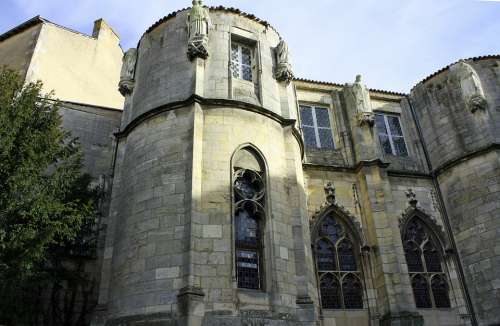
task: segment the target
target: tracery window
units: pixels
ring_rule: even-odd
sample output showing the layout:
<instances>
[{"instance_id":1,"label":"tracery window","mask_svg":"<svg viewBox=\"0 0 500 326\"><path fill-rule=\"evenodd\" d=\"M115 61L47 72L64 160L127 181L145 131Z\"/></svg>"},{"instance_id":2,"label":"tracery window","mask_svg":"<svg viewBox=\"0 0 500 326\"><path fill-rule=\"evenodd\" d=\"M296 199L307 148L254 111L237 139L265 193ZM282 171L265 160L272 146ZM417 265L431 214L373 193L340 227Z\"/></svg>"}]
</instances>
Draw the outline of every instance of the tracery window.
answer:
<instances>
[{"instance_id":1,"label":"tracery window","mask_svg":"<svg viewBox=\"0 0 500 326\"><path fill-rule=\"evenodd\" d=\"M375 114L375 123L381 147L384 153L397 156L408 156L408 153L402 130L399 116L386 114Z\"/></svg>"},{"instance_id":2,"label":"tracery window","mask_svg":"<svg viewBox=\"0 0 500 326\"><path fill-rule=\"evenodd\" d=\"M439 244L428 228L417 218L413 218L406 227L403 237L403 246L410 275L412 287L417 308L450 308L450 303L448 285L442 264L442 256L439 250Z\"/></svg>"},{"instance_id":3,"label":"tracery window","mask_svg":"<svg viewBox=\"0 0 500 326\"><path fill-rule=\"evenodd\" d=\"M315 258L320 288L321 304L324 309L363 309L363 289L361 278L360 266L357 257L357 253L354 246L355 241L352 235L348 230L347 226L341 223L338 219L333 216L327 216L321 223L316 236L315 247Z\"/></svg>"},{"instance_id":4,"label":"tracery window","mask_svg":"<svg viewBox=\"0 0 500 326\"><path fill-rule=\"evenodd\" d=\"M314 149L335 149L334 143L328 110L327 108L302 105L300 107L301 128L304 135L304 139L306 147Z\"/></svg>"},{"instance_id":5,"label":"tracery window","mask_svg":"<svg viewBox=\"0 0 500 326\"><path fill-rule=\"evenodd\" d=\"M233 189L234 211L235 235L235 257L236 273L238 288L253 289L257 290L263 288L262 279L263 281L263 231L265 220L266 191L265 190L265 175L263 167L256 159L253 153L243 148L236 156L233 166Z\"/></svg>"}]
</instances>

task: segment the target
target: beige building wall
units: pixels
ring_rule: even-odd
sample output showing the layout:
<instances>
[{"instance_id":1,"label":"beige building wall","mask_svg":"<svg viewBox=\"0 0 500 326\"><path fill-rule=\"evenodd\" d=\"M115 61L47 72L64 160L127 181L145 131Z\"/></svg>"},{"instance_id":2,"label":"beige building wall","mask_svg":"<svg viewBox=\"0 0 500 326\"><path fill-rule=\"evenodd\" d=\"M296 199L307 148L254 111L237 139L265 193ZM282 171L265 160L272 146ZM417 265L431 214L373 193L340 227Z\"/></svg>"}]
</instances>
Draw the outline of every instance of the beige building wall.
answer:
<instances>
[{"instance_id":1,"label":"beige building wall","mask_svg":"<svg viewBox=\"0 0 500 326\"><path fill-rule=\"evenodd\" d=\"M26 76L26 81L42 80L44 84L43 91L48 92L54 90L56 98L68 101L122 109L124 99L118 91L118 85L122 61L123 52L119 44L119 38L103 20L97 20L93 37L75 32L50 23L43 23Z\"/></svg>"}]
</instances>

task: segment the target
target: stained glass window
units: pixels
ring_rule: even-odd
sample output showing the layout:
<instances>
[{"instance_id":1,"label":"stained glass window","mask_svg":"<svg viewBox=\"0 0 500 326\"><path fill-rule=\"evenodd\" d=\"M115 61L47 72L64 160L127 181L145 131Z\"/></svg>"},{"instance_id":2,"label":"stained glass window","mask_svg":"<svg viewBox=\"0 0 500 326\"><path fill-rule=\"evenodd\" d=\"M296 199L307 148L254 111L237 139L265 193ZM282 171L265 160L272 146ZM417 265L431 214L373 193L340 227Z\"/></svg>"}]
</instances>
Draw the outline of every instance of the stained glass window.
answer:
<instances>
[{"instance_id":1,"label":"stained glass window","mask_svg":"<svg viewBox=\"0 0 500 326\"><path fill-rule=\"evenodd\" d=\"M231 70L233 78L239 78L248 81L252 81L252 48L248 46L234 42L231 45Z\"/></svg>"},{"instance_id":2,"label":"stained glass window","mask_svg":"<svg viewBox=\"0 0 500 326\"><path fill-rule=\"evenodd\" d=\"M360 279L361 275L357 261L357 256L352 239L352 236L346 227L338 219L333 216L326 216L318 227L317 231L314 250L316 264L320 286L320 293L323 309L363 309L363 287Z\"/></svg>"},{"instance_id":3,"label":"stained glass window","mask_svg":"<svg viewBox=\"0 0 500 326\"><path fill-rule=\"evenodd\" d=\"M421 257L421 253L419 247L416 243L412 241L409 241L404 244L404 248L406 260L408 267L408 271L411 272L423 272L424 268Z\"/></svg>"},{"instance_id":4,"label":"stained glass window","mask_svg":"<svg viewBox=\"0 0 500 326\"><path fill-rule=\"evenodd\" d=\"M311 106L301 105L300 108L301 126L304 136L306 147L314 149L334 149L335 147L333 137L328 110L327 108Z\"/></svg>"},{"instance_id":5,"label":"stained glass window","mask_svg":"<svg viewBox=\"0 0 500 326\"><path fill-rule=\"evenodd\" d=\"M322 307L326 309L341 309L342 307L341 294L341 290L339 282L337 278L331 273L323 274L320 280L321 295L321 299Z\"/></svg>"},{"instance_id":6,"label":"stained glass window","mask_svg":"<svg viewBox=\"0 0 500 326\"><path fill-rule=\"evenodd\" d=\"M448 285L444 277L438 274L433 277L431 283L431 287L433 295L435 306L438 308L450 308L450 301L448 293Z\"/></svg>"},{"instance_id":7,"label":"stained glass window","mask_svg":"<svg viewBox=\"0 0 500 326\"><path fill-rule=\"evenodd\" d=\"M416 304L417 308L450 308L450 302L448 290L448 286L443 268L442 257L439 250L439 243L433 234L421 220L417 218L413 218L407 225L403 237L403 246L407 263Z\"/></svg>"},{"instance_id":8,"label":"stained glass window","mask_svg":"<svg viewBox=\"0 0 500 326\"><path fill-rule=\"evenodd\" d=\"M423 250L425 261L426 267L428 272L442 272L441 261L441 259L439 253L432 243L432 242L429 241L424 245Z\"/></svg>"},{"instance_id":9,"label":"stained glass window","mask_svg":"<svg viewBox=\"0 0 500 326\"><path fill-rule=\"evenodd\" d=\"M348 274L344 276L342 283L343 298L345 309L359 309L363 308L362 295L362 285L358 277L353 274Z\"/></svg>"},{"instance_id":10,"label":"stained glass window","mask_svg":"<svg viewBox=\"0 0 500 326\"><path fill-rule=\"evenodd\" d=\"M356 271L357 267L353 247L351 241L346 238L339 243L337 247L339 258L339 269L342 271Z\"/></svg>"},{"instance_id":11,"label":"stained glass window","mask_svg":"<svg viewBox=\"0 0 500 326\"><path fill-rule=\"evenodd\" d=\"M384 153L386 154L400 156L408 156L408 154L406 145L400 122L400 118L398 116L385 114L375 114L375 124L379 138L380 144Z\"/></svg>"},{"instance_id":12,"label":"stained glass window","mask_svg":"<svg viewBox=\"0 0 500 326\"><path fill-rule=\"evenodd\" d=\"M420 274L415 274L412 279L412 286L416 304L417 308L432 308L432 305L427 280L424 276Z\"/></svg>"},{"instance_id":13,"label":"stained glass window","mask_svg":"<svg viewBox=\"0 0 500 326\"><path fill-rule=\"evenodd\" d=\"M251 151L244 149L241 155L235 155L238 165L245 165L245 167L235 166L233 177L234 218L235 232L235 245L236 249L235 254L237 283L239 288L252 289L258 290L262 288L262 273L263 245L262 230L265 219L265 190L264 169Z\"/></svg>"},{"instance_id":14,"label":"stained glass window","mask_svg":"<svg viewBox=\"0 0 500 326\"><path fill-rule=\"evenodd\" d=\"M337 270L336 263L335 247L327 240L322 239L317 242L316 255L316 259L317 267L319 271L330 271Z\"/></svg>"}]
</instances>

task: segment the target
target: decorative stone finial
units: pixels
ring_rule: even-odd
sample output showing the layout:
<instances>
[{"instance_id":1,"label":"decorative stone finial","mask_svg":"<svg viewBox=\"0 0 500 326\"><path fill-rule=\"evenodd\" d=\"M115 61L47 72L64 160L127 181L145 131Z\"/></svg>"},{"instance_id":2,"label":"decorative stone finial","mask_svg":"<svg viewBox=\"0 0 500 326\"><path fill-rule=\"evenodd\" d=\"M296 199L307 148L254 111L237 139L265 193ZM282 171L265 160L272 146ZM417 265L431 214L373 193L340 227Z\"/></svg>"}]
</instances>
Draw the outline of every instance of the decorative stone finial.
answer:
<instances>
[{"instance_id":1,"label":"decorative stone finial","mask_svg":"<svg viewBox=\"0 0 500 326\"><path fill-rule=\"evenodd\" d=\"M460 60L460 61L451 66L450 69L451 80L459 84L461 89L462 97L470 111L473 113L479 110L483 110L487 108L487 103L482 85L479 76L472 66L464 60Z\"/></svg>"},{"instance_id":2,"label":"decorative stone finial","mask_svg":"<svg viewBox=\"0 0 500 326\"><path fill-rule=\"evenodd\" d=\"M335 192L336 190L333 184L333 182L328 182L325 186L324 188L326 200L326 203L331 204L329 205L335 204L336 200Z\"/></svg>"},{"instance_id":3,"label":"decorative stone finial","mask_svg":"<svg viewBox=\"0 0 500 326\"><path fill-rule=\"evenodd\" d=\"M291 65L289 61L289 51L288 47L286 43L283 39L281 39L276 48L276 53L277 65L275 73L275 78L279 81L283 81L289 84L294 77Z\"/></svg>"},{"instance_id":4,"label":"decorative stone finial","mask_svg":"<svg viewBox=\"0 0 500 326\"><path fill-rule=\"evenodd\" d=\"M416 199L416 195L412 189L410 188L405 192L406 196L408 199L408 203L409 203L411 207L416 207L418 200Z\"/></svg>"},{"instance_id":5,"label":"decorative stone finial","mask_svg":"<svg viewBox=\"0 0 500 326\"><path fill-rule=\"evenodd\" d=\"M137 57L137 49L132 48L125 52L122 61L122 67L120 75L119 88L120 93L124 96L132 93L134 88L134 82L135 68Z\"/></svg>"},{"instance_id":6,"label":"decorative stone finial","mask_svg":"<svg viewBox=\"0 0 500 326\"><path fill-rule=\"evenodd\" d=\"M202 4L202 0L193 0L193 5L187 19L188 31L189 38L188 43L188 57L192 60L197 57L205 59L208 57L208 40L209 42L208 33L209 27L211 23L208 11Z\"/></svg>"},{"instance_id":7,"label":"decorative stone finial","mask_svg":"<svg viewBox=\"0 0 500 326\"><path fill-rule=\"evenodd\" d=\"M361 83L362 75L358 74L359 75L356 75L355 83L361 84L359 83Z\"/></svg>"}]
</instances>

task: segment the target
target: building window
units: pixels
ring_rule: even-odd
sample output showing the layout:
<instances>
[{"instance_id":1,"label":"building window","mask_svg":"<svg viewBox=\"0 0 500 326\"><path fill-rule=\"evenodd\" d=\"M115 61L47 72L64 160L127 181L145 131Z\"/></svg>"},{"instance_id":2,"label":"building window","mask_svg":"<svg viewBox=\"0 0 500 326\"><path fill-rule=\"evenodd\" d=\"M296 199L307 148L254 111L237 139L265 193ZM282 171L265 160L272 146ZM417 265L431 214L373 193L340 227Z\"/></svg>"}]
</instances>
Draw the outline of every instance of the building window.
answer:
<instances>
[{"instance_id":1,"label":"building window","mask_svg":"<svg viewBox=\"0 0 500 326\"><path fill-rule=\"evenodd\" d=\"M302 105L300 107L301 128L304 136L306 147L314 149L334 149L334 144L332 132L330 124L329 114L327 108Z\"/></svg>"},{"instance_id":2,"label":"building window","mask_svg":"<svg viewBox=\"0 0 500 326\"><path fill-rule=\"evenodd\" d=\"M317 233L314 250L316 265L320 287L321 306L325 309L363 309L363 289L361 281L361 273L357 258L357 254L353 247L354 240L346 226L341 223L334 216L327 216L322 222Z\"/></svg>"},{"instance_id":3,"label":"building window","mask_svg":"<svg viewBox=\"0 0 500 326\"><path fill-rule=\"evenodd\" d=\"M448 285L442 265L442 257L439 249L439 244L428 228L418 219L414 218L406 227L403 238L403 245L414 296L417 308L450 308L450 301L448 291Z\"/></svg>"},{"instance_id":4,"label":"building window","mask_svg":"<svg viewBox=\"0 0 500 326\"><path fill-rule=\"evenodd\" d=\"M263 272L262 268L263 264L263 232L265 221L265 208L266 204L265 177L264 167L259 161L252 151L243 149L236 154L233 163L233 186L235 241L235 257L236 273L238 288L252 289L257 290L262 289Z\"/></svg>"},{"instance_id":5,"label":"building window","mask_svg":"<svg viewBox=\"0 0 500 326\"><path fill-rule=\"evenodd\" d=\"M400 119L398 116L385 114L376 114L375 117L376 126L381 146L385 154L393 155L398 156L408 156L408 153L401 126Z\"/></svg>"},{"instance_id":6,"label":"building window","mask_svg":"<svg viewBox=\"0 0 500 326\"><path fill-rule=\"evenodd\" d=\"M250 46L244 45L240 43L232 42L231 47L231 65L232 77L237 78L252 82L253 78L252 66L253 64L253 50Z\"/></svg>"}]
</instances>

